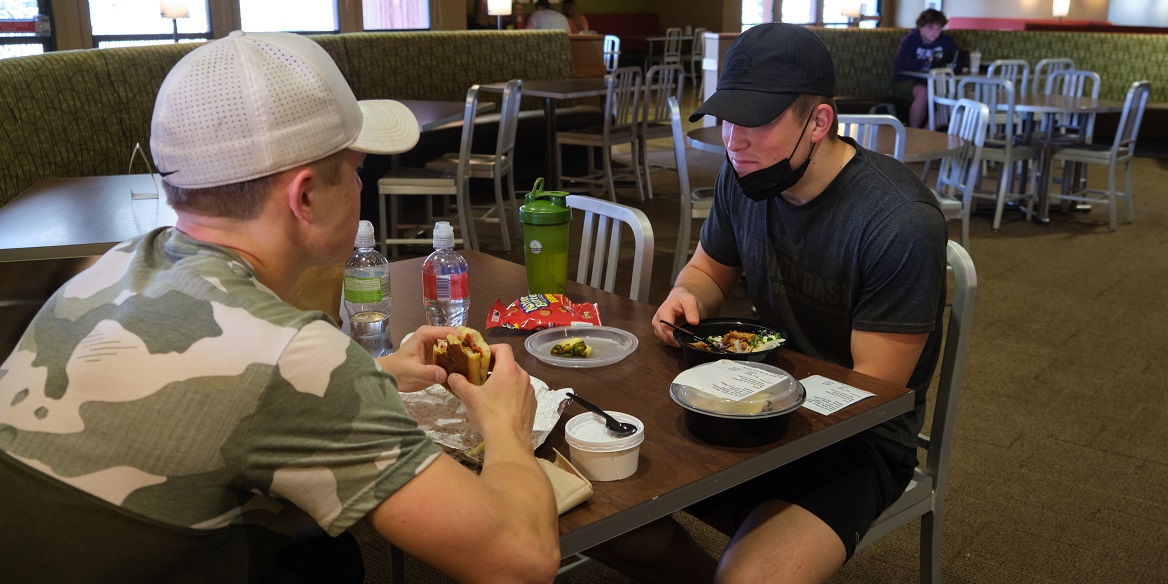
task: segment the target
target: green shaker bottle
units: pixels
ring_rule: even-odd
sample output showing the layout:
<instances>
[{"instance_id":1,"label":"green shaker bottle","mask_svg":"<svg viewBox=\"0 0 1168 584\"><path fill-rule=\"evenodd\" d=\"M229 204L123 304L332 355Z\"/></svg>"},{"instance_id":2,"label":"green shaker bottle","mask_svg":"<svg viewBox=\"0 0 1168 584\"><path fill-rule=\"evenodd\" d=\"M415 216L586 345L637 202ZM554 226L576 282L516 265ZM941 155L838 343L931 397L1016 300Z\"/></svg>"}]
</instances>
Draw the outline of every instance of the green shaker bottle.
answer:
<instances>
[{"instance_id":1,"label":"green shaker bottle","mask_svg":"<svg viewBox=\"0 0 1168 584\"><path fill-rule=\"evenodd\" d=\"M536 180L531 192L525 195L525 202L518 211L524 240L524 252L529 294L550 293L564 294L566 290L569 236L571 213L566 201L568 193L559 191L543 191L544 178Z\"/></svg>"}]
</instances>

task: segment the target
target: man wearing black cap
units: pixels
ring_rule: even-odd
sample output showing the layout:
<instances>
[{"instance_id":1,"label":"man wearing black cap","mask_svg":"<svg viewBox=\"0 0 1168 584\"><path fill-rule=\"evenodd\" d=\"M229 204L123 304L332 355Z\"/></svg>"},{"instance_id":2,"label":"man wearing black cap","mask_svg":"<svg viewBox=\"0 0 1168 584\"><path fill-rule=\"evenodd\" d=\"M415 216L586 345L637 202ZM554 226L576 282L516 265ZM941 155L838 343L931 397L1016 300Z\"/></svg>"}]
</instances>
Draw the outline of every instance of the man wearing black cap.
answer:
<instances>
[{"instance_id":1,"label":"man wearing black cap","mask_svg":"<svg viewBox=\"0 0 1168 584\"><path fill-rule=\"evenodd\" d=\"M694 323L717 312L742 274L761 320L787 332L791 348L916 390L916 410L696 505L691 511L734 537L715 569L718 582L823 582L848 559L874 519L904 491L916 464L915 438L923 420L925 396L939 352L945 294L946 223L929 189L904 164L837 136L834 66L825 46L813 32L798 26L775 23L751 27L730 47L716 93L691 116L691 121L708 114L720 119L728 158L716 182L713 207L701 233L701 243L654 317L656 335L666 343L676 344L660 320ZM662 563L643 572L614 559L640 579L709 580L716 567L668 520L629 535L619 543L636 546L631 555Z\"/></svg>"}]
</instances>

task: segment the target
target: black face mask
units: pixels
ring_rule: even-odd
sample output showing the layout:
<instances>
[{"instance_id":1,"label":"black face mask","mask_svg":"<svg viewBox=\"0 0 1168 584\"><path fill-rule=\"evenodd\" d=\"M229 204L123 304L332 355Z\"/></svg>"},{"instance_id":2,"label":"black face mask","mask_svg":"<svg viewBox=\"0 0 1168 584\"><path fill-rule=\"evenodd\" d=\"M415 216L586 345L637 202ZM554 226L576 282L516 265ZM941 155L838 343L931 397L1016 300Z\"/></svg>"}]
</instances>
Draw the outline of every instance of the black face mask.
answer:
<instances>
[{"instance_id":1,"label":"black face mask","mask_svg":"<svg viewBox=\"0 0 1168 584\"><path fill-rule=\"evenodd\" d=\"M815 145L813 144L806 161L797 169L792 169L790 163L790 156L769 167L754 172L740 178L735 171L733 175L744 194L753 201L763 201L776 197L799 182L808 168ZM792 152L796 152L807 127L807 123L816 112L812 111L808 118Z\"/></svg>"}]
</instances>

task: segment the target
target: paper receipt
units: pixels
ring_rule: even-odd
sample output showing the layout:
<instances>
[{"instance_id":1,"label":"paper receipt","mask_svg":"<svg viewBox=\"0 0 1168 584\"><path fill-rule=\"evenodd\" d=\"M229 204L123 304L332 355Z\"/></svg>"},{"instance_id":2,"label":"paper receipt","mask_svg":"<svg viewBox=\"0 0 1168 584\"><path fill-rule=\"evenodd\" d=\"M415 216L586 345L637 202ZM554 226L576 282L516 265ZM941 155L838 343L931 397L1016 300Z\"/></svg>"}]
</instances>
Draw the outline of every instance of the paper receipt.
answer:
<instances>
[{"instance_id":1,"label":"paper receipt","mask_svg":"<svg viewBox=\"0 0 1168 584\"><path fill-rule=\"evenodd\" d=\"M734 401L740 401L770 388L788 379L787 375L729 360L723 359L713 363L689 369L681 373L673 382L697 389L714 396Z\"/></svg>"}]
</instances>

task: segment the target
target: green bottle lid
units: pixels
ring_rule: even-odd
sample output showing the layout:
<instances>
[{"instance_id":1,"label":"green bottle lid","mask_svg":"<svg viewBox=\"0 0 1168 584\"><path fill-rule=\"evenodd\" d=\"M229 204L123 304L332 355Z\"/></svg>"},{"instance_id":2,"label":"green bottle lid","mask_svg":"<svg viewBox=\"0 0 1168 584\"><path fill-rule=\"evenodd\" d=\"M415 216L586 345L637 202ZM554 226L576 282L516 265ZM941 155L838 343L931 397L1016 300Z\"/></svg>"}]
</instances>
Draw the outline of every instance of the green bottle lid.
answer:
<instances>
[{"instance_id":1,"label":"green bottle lid","mask_svg":"<svg viewBox=\"0 0 1168 584\"><path fill-rule=\"evenodd\" d=\"M569 193L561 191L543 191L544 178L540 177L535 182L531 191L525 195L525 203L520 207L519 214L521 223L532 225L556 225L571 222L571 209L567 206L566 197Z\"/></svg>"}]
</instances>

